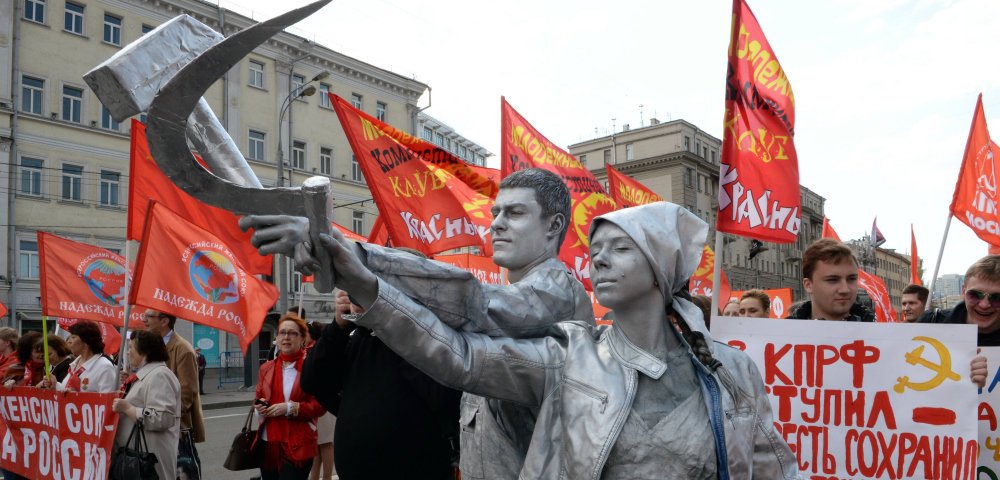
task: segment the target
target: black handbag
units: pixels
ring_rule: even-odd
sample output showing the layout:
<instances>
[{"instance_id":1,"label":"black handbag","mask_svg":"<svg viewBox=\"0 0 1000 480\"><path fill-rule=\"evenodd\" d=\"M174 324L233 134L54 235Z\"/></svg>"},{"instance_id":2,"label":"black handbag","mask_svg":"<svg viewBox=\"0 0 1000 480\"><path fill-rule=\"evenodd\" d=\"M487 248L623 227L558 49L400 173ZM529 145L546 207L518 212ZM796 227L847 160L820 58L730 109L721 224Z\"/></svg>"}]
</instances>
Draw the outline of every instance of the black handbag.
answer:
<instances>
[{"instance_id":1,"label":"black handbag","mask_svg":"<svg viewBox=\"0 0 1000 480\"><path fill-rule=\"evenodd\" d=\"M125 445L118 448L109 473L109 480L155 480L159 478L155 466L158 461L154 453L149 452L141 419L135 422ZM132 448L128 447L132 443Z\"/></svg>"},{"instance_id":2,"label":"black handbag","mask_svg":"<svg viewBox=\"0 0 1000 480\"><path fill-rule=\"evenodd\" d=\"M252 420L254 410L252 406L242 429L235 437L223 466L228 470L237 471L259 468L261 463L261 444L254 445L257 435L257 431L251 428Z\"/></svg>"}]
</instances>

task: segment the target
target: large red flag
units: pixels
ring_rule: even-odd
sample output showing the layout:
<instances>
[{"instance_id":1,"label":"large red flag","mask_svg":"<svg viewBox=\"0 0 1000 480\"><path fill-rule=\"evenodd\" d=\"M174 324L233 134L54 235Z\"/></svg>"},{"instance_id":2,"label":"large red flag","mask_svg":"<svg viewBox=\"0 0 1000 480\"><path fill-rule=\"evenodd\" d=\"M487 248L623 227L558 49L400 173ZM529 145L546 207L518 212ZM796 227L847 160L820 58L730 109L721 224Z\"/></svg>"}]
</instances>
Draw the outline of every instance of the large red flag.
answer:
<instances>
[{"instance_id":1,"label":"large red flag","mask_svg":"<svg viewBox=\"0 0 1000 480\"><path fill-rule=\"evenodd\" d=\"M104 345L104 353L110 356L117 354L120 348L122 339L120 332L112 325L104 321L96 322L99 327ZM67 330L71 326L83 320L80 319L73 319L58 317L56 319L57 323L62 329Z\"/></svg>"},{"instance_id":2,"label":"large red flag","mask_svg":"<svg viewBox=\"0 0 1000 480\"><path fill-rule=\"evenodd\" d=\"M595 217L615 210L616 204L593 175L572 155L556 146L541 134L501 97L501 171L503 178L515 171L533 167L545 169L557 174L565 181L571 193L572 207L567 235L561 247L560 258L589 291L591 288L589 274L589 246L588 237L591 220Z\"/></svg>"},{"instance_id":3,"label":"large red flag","mask_svg":"<svg viewBox=\"0 0 1000 480\"><path fill-rule=\"evenodd\" d=\"M163 312L236 335L244 352L250 343L259 333L268 310L278 298L278 291L274 286L255 277L241 266L232 250L217 237L208 231L190 223L161 204L152 201L148 211L136 266L135 281L130 294L130 303Z\"/></svg>"},{"instance_id":4,"label":"large red flag","mask_svg":"<svg viewBox=\"0 0 1000 480\"><path fill-rule=\"evenodd\" d=\"M922 285L918 272L918 267L919 259L917 251L917 246L912 224L911 225L911 273L910 284Z\"/></svg>"},{"instance_id":5,"label":"large red flag","mask_svg":"<svg viewBox=\"0 0 1000 480\"><path fill-rule=\"evenodd\" d=\"M797 157L793 142L794 126L794 96L788 80L756 19L744 0L734 0L731 39L728 51L728 67L722 152L720 163L719 211L716 230L775 243L795 242L800 226L800 191Z\"/></svg>"},{"instance_id":6,"label":"large red flag","mask_svg":"<svg viewBox=\"0 0 1000 480\"><path fill-rule=\"evenodd\" d=\"M272 256L260 256L250 243L252 231L242 232L237 225L238 218L229 211L204 204L189 195L175 185L169 178L164 175L150 155L145 134L145 125L133 119L131 134L129 197L127 239L139 240L143 231L143 223L146 217L146 209L151 199L163 204L190 222L212 232L224 243L228 246L244 268L254 274L272 275Z\"/></svg>"},{"instance_id":7,"label":"large red flag","mask_svg":"<svg viewBox=\"0 0 1000 480\"><path fill-rule=\"evenodd\" d=\"M609 164L606 164L609 192L612 198L617 204L619 208L626 208L655 202L664 200L660 197L639 182L621 173Z\"/></svg>"},{"instance_id":8,"label":"large red flag","mask_svg":"<svg viewBox=\"0 0 1000 480\"><path fill-rule=\"evenodd\" d=\"M832 226L829 222L827 217L824 216L823 221L821 238L830 238L835 240L839 242L841 240L839 236L835 231Z\"/></svg>"},{"instance_id":9,"label":"large red flag","mask_svg":"<svg viewBox=\"0 0 1000 480\"><path fill-rule=\"evenodd\" d=\"M786 318L790 312L789 308L792 304L792 295L791 288L781 288L777 289L764 289L763 292L767 294L770 300L769 318ZM724 305L733 299L739 301L745 291L731 291L729 296L720 300L720 304Z\"/></svg>"},{"instance_id":10,"label":"large red flag","mask_svg":"<svg viewBox=\"0 0 1000 480\"><path fill-rule=\"evenodd\" d=\"M429 255L464 246L476 246L491 254L489 231L492 218L490 211L498 189L498 183L482 173L482 169L473 167L437 146L402 132L360 111L338 96L330 94L331 101L367 182L394 246L411 248Z\"/></svg>"},{"instance_id":11,"label":"large red flag","mask_svg":"<svg viewBox=\"0 0 1000 480\"><path fill-rule=\"evenodd\" d=\"M981 239L993 245L1000 245L1000 215L997 210L998 190L997 179L999 175L996 163L997 158L1000 154L1000 148L990 139L980 94L977 101L958 179L950 208L950 212L961 221L969 226Z\"/></svg>"},{"instance_id":12,"label":"large red flag","mask_svg":"<svg viewBox=\"0 0 1000 480\"><path fill-rule=\"evenodd\" d=\"M705 245L703 249L703 254L699 265L689 281L689 291L692 295L697 294L713 297L713 292L715 256L713 251L709 246ZM730 297L731 291L731 287L723 270L720 269L721 274L720 285L720 291L718 296L720 306L723 306Z\"/></svg>"},{"instance_id":13,"label":"large red flag","mask_svg":"<svg viewBox=\"0 0 1000 480\"><path fill-rule=\"evenodd\" d=\"M124 309L126 297L126 262L124 258L102 248L65 239L39 230L37 234L39 253L41 303L43 316L62 317L108 322L120 327L124 325Z\"/></svg>"},{"instance_id":14,"label":"large red flag","mask_svg":"<svg viewBox=\"0 0 1000 480\"><path fill-rule=\"evenodd\" d=\"M858 282L859 286L865 290L873 300L877 322L898 322L898 315L893 306L886 286L883 280L879 277L859 269L859 275Z\"/></svg>"}]
</instances>

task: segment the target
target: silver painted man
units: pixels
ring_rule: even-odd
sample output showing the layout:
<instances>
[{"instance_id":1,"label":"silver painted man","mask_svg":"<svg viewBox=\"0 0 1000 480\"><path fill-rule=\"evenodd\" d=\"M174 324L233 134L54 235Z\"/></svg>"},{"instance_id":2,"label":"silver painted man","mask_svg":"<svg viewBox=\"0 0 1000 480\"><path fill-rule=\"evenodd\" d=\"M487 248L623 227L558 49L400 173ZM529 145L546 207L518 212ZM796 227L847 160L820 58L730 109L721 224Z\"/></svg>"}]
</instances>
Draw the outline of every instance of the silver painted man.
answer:
<instances>
[{"instance_id":1,"label":"silver painted man","mask_svg":"<svg viewBox=\"0 0 1000 480\"><path fill-rule=\"evenodd\" d=\"M355 252L369 270L423 304L442 321L459 330L522 338L542 336L553 323L566 320L594 321L591 302L582 285L557 257L570 221L570 194L564 182L553 173L539 169L526 169L511 174L502 181L492 212L491 236L495 263L508 269L509 285L481 284L469 273L447 265L419 259L411 255L369 244L356 244ZM464 394L461 413L461 472L465 479L516 479L523 463L535 424L537 410L503 401ZM305 274L318 270L319 264L310 254L305 225L299 220L275 216L250 216L240 220L241 227L256 229L252 241L262 254L279 253L295 255L297 268ZM369 292L350 292L359 297Z\"/></svg>"}]
</instances>

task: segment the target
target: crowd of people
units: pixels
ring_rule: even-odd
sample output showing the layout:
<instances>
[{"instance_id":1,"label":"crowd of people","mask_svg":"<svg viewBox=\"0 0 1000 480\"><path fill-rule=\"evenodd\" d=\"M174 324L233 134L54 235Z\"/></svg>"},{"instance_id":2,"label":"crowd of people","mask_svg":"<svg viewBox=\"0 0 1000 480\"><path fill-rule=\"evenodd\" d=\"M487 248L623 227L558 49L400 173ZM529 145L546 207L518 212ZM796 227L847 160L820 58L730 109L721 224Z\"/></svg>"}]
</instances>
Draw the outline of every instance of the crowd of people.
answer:
<instances>
[{"instance_id":1,"label":"crowd of people","mask_svg":"<svg viewBox=\"0 0 1000 480\"><path fill-rule=\"evenodd\" d=\"M621 479L800 478L794 455L777 431L760 372L744 352L712 340L707 321L713 316L769 317L771 304L765 291L750 290L711 313L711 298L688 295L687 283L698 264L709 227L682 207L664 202L616 211L596 218L590 227L591 286L599 302L610 310L611 325L597 326L588 293L557 257L570 220L570 194L561 178L544 170L525 169L503 179L495 202L491 230L495 263L508 270L509 285L482 284L466 271L428 260L416 252L348 241L336 232L313 247L326 250L333 264L325 265L300 252L297 268L309 275L324 267L336 270L335 318L327 324L305 322L305 313L295 307L279 318L274 349L260 369L252 406L257 415L260 479L332 479L334 465L340 479L515 479L580 478ZM129 371L119 376L92 321L70 326L68 341L49 336L51 372L44 372L40 333L0 328L0 363L4 387L25 386L74 391L113 392L123 384L113 407L120 415L116 444L124 443L136 421L142 421L161 479L198 478L201 463L194 445L206 439L199 397L205 359L173 330L176 317L148 309L143 316L145 329L133 333L127 352ZM809 299L789 308L789 319L872 322L875 315L858 302L858 262L849 248L836 240L822 239L809 246L802 255L802 283ZM904 322L976 324L979 346L1000 346L1000 256L987 256L968 268L963 302L949 310L927 309L928 289L913 284L903 289L901 311ZM303 232L280 217L245 217L240 224L255 231L251 241L259 248L291 255L304 241ZM982 387L987 375L986 359L978 356L969 366L970 380Z\"/></svg>"}]
</instances>

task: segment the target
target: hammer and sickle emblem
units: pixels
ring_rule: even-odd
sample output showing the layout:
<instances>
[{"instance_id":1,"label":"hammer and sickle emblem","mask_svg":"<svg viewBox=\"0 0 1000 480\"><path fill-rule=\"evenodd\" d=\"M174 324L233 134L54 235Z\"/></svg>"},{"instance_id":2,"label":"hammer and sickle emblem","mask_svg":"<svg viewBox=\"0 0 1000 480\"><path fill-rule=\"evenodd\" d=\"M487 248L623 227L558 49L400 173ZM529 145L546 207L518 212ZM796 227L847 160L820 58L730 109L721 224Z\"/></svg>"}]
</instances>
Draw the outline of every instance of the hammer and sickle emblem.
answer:
<instances>
[{"instance_id":1,"label":"hammer and sickle emblem","mask_svg":"<svg viewBox=\"0 0 1000 480\"><path fill-rule=\"evenodd\" d=\"M912 365L919 364L935 372L935 376L929 380L921 383L911 382L908 376L899 377L894 389L898 393L903 393L906 388L919 391L926 391L938 387L947 379L958 381L961 377L951 369L951 360L950 351L938 340L923 336L916 336L913 340L922 341L931 345L937 351L941 364L936 364L922 357L925 346L921 345L911 352L905 354L906 362Z\"/></svg>"}]
</instances>

